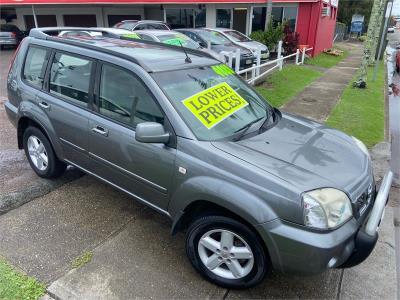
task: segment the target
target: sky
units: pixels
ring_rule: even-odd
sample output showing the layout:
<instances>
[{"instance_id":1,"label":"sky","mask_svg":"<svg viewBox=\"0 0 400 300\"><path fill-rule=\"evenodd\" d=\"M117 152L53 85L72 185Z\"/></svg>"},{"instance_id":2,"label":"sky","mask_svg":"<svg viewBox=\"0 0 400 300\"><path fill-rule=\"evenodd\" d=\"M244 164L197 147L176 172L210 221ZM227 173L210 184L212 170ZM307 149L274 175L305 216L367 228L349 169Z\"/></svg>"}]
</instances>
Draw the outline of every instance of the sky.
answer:
<instances>
[{"instance_id":1,"label":"sky","mask_svg":"<svg viewBox=\"0 0 400 300\"><path fill-rule=\"evenodd\" d=\"M394 0L394 4L392 12L392 15L400 15L400 0Z\"/></svg>"}]
</instances>

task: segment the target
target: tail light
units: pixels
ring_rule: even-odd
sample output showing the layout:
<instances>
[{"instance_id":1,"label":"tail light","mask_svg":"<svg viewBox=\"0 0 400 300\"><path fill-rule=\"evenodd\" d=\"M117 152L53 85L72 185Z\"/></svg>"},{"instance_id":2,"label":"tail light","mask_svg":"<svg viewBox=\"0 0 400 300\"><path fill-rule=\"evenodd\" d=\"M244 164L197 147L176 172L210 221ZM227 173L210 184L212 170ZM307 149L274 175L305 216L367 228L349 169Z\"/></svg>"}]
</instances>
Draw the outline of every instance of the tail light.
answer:
<instances>
[{"instance_id":1,"label":"tail light","mask_svg":"<svg viewBox=\"0 0 400 300\"><path fill-rule=\"evenodd\" d=\"M8 73L10 73L11 69L16 57L21 45L22 44L24 40L22 40L19 44L12 57L10 61L10 63L8 69Z\"/></svg>"}]
</instances>

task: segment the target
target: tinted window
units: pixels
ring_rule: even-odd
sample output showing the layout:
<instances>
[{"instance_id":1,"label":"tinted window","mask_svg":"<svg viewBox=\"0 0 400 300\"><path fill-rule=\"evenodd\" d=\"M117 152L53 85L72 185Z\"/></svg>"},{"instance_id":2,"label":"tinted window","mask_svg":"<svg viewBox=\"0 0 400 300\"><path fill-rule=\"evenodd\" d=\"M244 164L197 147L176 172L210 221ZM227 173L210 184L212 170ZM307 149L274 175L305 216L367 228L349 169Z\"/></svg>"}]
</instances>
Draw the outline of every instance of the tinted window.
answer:
<instances>
[{"instance_id":1,"label":"tinted window","mask_svg":"<svg viewBox=\"0 0 400 300\"><path fill-rule=\"evenodd\" d=\"M103 65L101 75L99 99L99 112L104 115L109 117L117 121L134 126L143 122L154 122L163 123L163 114L155 102L152 96L140 80L130 73L119 68L108 65Z\"/></svg>"},{"instance_id":2,"label":"tinted window","mask_svg":"<svg viewBox=\"0 0 400 300\"><path fill-rule=\"evenodd\" d=\"M52 63L50 77L50 92L63 97L81 106L86 106L89 96L89 89L92 67L92 62L88 60L75 56L67 54L57 53Z\"/></svg>"},{"instance_id":3,"label":"tinted window","mask_svg":"<svg viewBox=\"0 0 400 300\"><path fill-rule=\"evenodd\" d=\"M23 72L23 78L30 83L36 86L41 88L43 81L47 64L49 57L50 51L43 48L36 47L30 46L27 54Z\"/></svg>"}]
</instances>

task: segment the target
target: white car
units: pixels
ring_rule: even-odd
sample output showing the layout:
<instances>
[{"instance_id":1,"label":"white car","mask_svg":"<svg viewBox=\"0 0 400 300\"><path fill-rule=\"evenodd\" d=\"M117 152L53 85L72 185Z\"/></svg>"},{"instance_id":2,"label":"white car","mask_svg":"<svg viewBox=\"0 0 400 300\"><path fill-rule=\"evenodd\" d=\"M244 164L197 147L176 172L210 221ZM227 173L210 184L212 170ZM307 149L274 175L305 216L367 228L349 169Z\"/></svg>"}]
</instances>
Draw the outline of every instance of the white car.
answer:
<instances>
[{"instance_id":1,"label":"white car","mask_svg":"<svg viewBox=\"0 0 400 300\"><path fill-rule=\"evenodd\" d=\"M207 28L207 30L209 30L221 33L223 35L227 38L233 43L237 45L241 46L251 51L255 55L258 49L262 50L261 51L261 59L264 60L268 59L270 55L269 50L267 46L259 42L255 41L251 39L247 36L238 31L232 29L224 28Z\"/></svg>"},{"instance_id":2,"label":"white car","mask_svg":"<svg viewBox=\"0 0 400 300\"><path fill-rule=\"evenodd\" d=\"M172 45L185 47L202 51L207 53L211 55L216 59L220 60L219 54L213 50L202 47L199 43L193 40L189 37L183 33L171 30L170 31L162 30L138 30L133 33L138 35L141 39L159 42Z\"/></svg>"},{"instance_id":3,"label":"white car","mask_svg":"<svg viewBox=\"0 0 400 300\"><path fill-rule=\"evenodd\" d=\"M388 27L388 33L394 33L395 31L395 27Z\"/></svg>"},{"instance_id":4,"label":"white car","mask_svg":"<svg viewBox=\"0 0 400 300\"><path fill-rule=\"evenodd\" d=\"M63 30L65 31L61 31L58 35L60 37L93 37L100 36L103 35L99 32L83 30L79 31L75 30Z\"/></svg>"}]
</instances>

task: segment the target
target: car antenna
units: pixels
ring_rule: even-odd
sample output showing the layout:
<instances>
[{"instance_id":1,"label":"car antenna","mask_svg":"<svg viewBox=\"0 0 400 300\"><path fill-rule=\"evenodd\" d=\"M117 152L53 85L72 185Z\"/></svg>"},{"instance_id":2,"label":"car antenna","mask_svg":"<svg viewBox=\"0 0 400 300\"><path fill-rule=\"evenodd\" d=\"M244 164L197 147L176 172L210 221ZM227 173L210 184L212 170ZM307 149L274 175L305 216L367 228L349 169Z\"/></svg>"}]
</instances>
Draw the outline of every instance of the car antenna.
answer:
<instances>
[{"instance_id":1,"label":"car antenna","mask_svg":"<svg viewBox=\"0 0 400 300\"><path fill-rule=\"evenodd\" d=\"M186 56L185 61L187 63L192 63L192 61L188 55L188 54L180 41L178 41L180 45Z\"/></svg>"}]
</instances>

